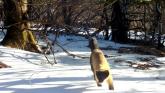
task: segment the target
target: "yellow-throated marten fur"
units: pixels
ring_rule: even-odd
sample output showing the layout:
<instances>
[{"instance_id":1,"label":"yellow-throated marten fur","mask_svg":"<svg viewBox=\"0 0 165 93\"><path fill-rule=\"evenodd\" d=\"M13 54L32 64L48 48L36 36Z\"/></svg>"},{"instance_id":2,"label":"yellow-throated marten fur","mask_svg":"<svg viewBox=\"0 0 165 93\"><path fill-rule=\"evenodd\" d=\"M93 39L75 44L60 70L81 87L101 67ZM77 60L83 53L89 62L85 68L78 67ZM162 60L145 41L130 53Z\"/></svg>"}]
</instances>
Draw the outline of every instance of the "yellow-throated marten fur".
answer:
<instances>
[{"instance_id":1,"label":"yellow-throated marten fur","mask_svg":"<svg viewBox=\"0 0 165 93\"><path fill-rule=\"evenodd\" d=\"M108 85L110 90L114 90L113 81L113 77L112 77L110 69L109 64L106 59L103 52L99 49L96 38L94 37L93 37L89 40L89 44L91 51L90 62L91 68L93 72L95 81L96 81L97 85L97 86L101 86L101 82L102 84L105 80L106 81Z\"/></svg>"}]
</instances>

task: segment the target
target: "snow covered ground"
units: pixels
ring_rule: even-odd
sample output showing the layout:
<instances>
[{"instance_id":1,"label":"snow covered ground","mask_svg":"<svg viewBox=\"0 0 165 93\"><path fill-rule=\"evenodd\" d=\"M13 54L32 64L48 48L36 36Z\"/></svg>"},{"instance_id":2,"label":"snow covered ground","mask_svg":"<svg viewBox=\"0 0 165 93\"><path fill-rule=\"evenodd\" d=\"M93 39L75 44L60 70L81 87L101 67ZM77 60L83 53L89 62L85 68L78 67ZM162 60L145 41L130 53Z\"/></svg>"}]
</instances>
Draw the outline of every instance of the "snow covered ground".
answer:
<instances>
[{"instance_id":1,"label":"snow covered ground","mask_svg":"<svg viewBox=\"0 0 165 93\"><path fill-rule=\"evenodd\" d=\"M48 64L44 56L44 55L20 50L16 49L7 48L0 45L0 61L12 67L10 68L0 69L0 93L165 93L165 65L160 68L153 68L149 70L136 70L130 67L125 63L115 63L114 60L119 59L129 60L137 62L139 57L154 57L149 55L129 54L120 54L116 52L118 51L112 50L103 50L106 55L110 55L113 56L107 59L111 65L112 72L114 79L114 83L115 91L109 91L107 85L105 84L101 87L97 87L92 75L90 68L89 62L89 58L84 59L78 58L74 58L68 55L62 51L63 50L56 45L54 47L56 59L58 63L52 66ZM82 37L68 36L61 36L58 40L62 46L72 53L86 57L89 57L90 53L90 49L88 47L88 41ZM130 47L134 46L118 44L108 41L99 40L100 47L110 47L117 48L125 46ZM53 55L47 55L50 61L53 61ZM156 58L165 64L165 58Z\"/></svg>"}]
</instances>

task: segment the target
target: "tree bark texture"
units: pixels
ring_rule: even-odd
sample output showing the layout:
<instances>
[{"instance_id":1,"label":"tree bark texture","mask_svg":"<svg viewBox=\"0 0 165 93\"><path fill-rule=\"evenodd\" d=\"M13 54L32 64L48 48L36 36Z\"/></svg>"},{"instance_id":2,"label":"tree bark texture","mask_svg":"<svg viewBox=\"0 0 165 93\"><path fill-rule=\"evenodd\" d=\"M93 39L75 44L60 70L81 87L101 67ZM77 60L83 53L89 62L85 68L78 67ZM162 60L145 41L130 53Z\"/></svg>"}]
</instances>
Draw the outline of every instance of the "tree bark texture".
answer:
<instances>
[{"instance_id":1,"label":"tree bark texture","mask_svg":"<svg viewBox=\"0 0 165 93\"><path fill-rule=\"evenodd\" d=\"M5 17L5 23L4 21L6 28L7 26L7 32L2 42L2 45L14 48L17 48L26 50L36 52L41 52L41 50L39 46L37 45L36 41L32 32L28 30L30 28L30 24L27 19L28 19L27 12L28 8L27 5L28 1L26 0L3 0L4 4L3 4L5 11L4 9Z\"/></svg>"}]
</instances>

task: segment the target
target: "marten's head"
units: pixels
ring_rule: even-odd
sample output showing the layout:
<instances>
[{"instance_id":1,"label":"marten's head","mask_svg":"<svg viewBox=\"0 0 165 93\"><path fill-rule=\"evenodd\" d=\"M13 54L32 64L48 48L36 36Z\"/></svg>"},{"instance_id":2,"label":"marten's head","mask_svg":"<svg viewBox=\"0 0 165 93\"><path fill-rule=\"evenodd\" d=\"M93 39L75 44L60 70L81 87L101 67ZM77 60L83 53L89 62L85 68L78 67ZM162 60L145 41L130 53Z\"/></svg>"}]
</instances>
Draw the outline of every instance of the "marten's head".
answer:
<instances>
[{"instance_id":1,"label":"marten's head","mask_svg":"<svg viewBox=\"0 0 165 93\"><path fill-rule=\"evenodd\" d=\"M99 48L96 37L91 37L89 40L89 46L92 52L94 49L98 49Z\"/></svg>"}]
</instances>

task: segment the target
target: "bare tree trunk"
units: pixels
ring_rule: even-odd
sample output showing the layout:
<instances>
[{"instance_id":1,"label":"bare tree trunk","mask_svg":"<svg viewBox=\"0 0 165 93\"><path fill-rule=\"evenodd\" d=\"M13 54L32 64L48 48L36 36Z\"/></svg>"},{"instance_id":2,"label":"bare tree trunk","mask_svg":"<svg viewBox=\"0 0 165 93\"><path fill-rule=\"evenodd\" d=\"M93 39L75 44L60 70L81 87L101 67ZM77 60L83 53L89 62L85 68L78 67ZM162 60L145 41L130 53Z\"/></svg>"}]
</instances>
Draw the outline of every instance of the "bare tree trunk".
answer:
<instances>
[{"instance_id":1,"label":"bare tree trunk","mask_svg":"<svg viewBox=\"0 0 165 93\"><path fill-rule=\"evenodd\" d=\"M41 52L41 50L39 46L37 44L32 32L28 30L30 27L30 25L28 21L26 20L28 19L27 12L28 8L27 5L28 1L26 0L3 0L4 4L4 9L6 10L4 10L6 18L5 23L6 28L7 26L7 32L5 37L2 42L3 45L5 46L9 46L9 47L22 49L35 52Z\"/></svg>"},{"instance_id":2,"label":"bare tree trunk","mask_svg":"<svg viewBox=\"0 0 165 93\"><path fill-rule=\"evenodd\" d=\"M162 39L161 40L162 36L161 38L162 32L162 23L160 21L162 16L161 9L160 10L161 6L160 1L156 1L156 18L158 19L156 19L158 23L157 28L158 26L158 49L162 48L163 47L164 47L163 43L161 43Z\"/></svg>"},{"instance_id":3,"label":"bare tree trunk","mask_svg":"<svg viewBox=\"0 0 165 93\"><path fill-rule=\"evenodd\" d=\"M105 30L105 34L104 38L105 40L109 40L110 35L109 32L109 28L110 24L107 13L107 8L106 8L108 4L108 3L104 3L103 13L102 17L104 22L103 25L104 25L103 28ZM105 1L107 2L107 0Z\"/></svg>"},{"instance_id":4,"label":"bare tree trunk","mask_svg":"<svg viewBox=\"0 0 165 93\"><path fill-rule=\"evenodd\" d=\"M118 42L121 43L126 43L128 40L128 33L127 35L128 29L129 27L127 22L128 22L126 19L125 13L123 13L121 5L121 1L119 0L118 1L114 3L113 7L112 16L111 26L112 30L112 41Z\"/></svg>"},{"instance_id":5,"label":"bare tree trunk","mask_svg":"<svg viewBox=\"0 0 165 93\"><path fill-rule=\"evenodd\" d=\"M62 6L63 4L62 8L62 12L64 20L64 23L67 25L71 25L71 6L67 4L70 4L66 1L68 0L62 0Z\"/></svg>"}]
</instances>

